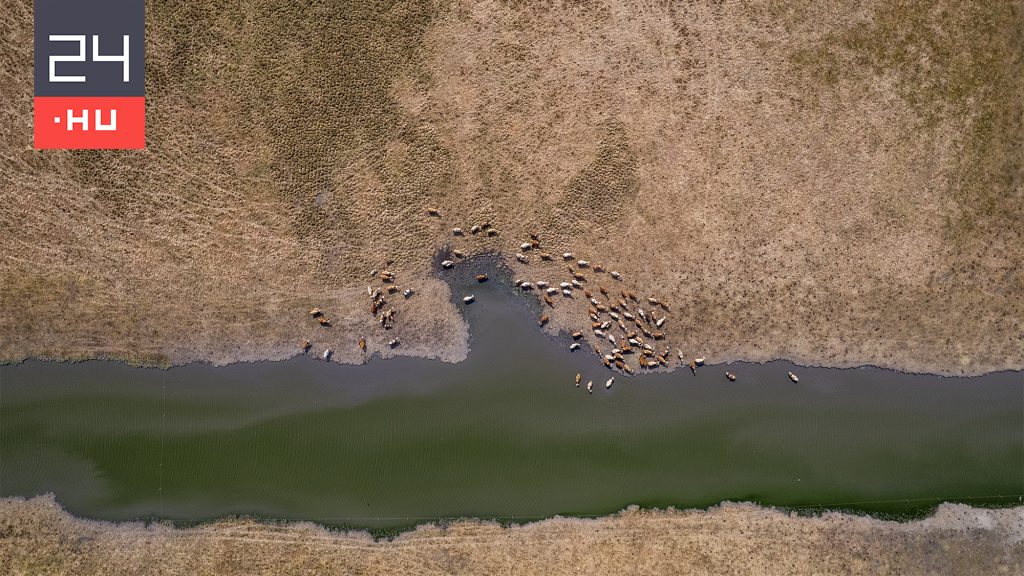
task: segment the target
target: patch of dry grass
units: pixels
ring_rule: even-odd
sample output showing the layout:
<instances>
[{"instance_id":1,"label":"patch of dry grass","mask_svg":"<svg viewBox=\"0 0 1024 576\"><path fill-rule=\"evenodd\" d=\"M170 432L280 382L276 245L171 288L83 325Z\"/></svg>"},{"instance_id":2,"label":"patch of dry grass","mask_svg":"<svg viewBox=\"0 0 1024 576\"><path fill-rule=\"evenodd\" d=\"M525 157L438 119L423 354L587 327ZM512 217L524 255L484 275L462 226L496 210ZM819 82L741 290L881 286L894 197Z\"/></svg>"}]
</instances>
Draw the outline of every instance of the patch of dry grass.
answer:
<instances>
[{"instance_id":1,"label":"patch of dry grass","mask_svg":"<svg viewBox=\"0 0 1024 576\"><path fill-rule=\"evenodd\" d=\"M271 574L704 574L957 574L970 575L1017 574L1024 570L1024 509L984 510L962 505L942 505L933 517L904 524L836 513L815 517L801 517L751 505L728 504L706 511L627 511L597 520L553 519L520 526L502 527L494 523L462 520L443 527L427 524L391 539L375 540L364 532L333 532L312 524L272 524L230 519L183 530L160 524L113 524L75 519L63 511L51 498L9 499L0 501L0 570L12 576L35 574L118 575L155 573L225 576Z\"/></svg>"},{"instance_id":2,"label":"patch of dry grass","mask_svg":"<svg viewBox=\"0 0 1024 576\"><path fill-rule=\"evenodd\" d=\"M339 361L360 361L356 340L366 334L371 350L459 359L466 352L466 333L443 284L429 275L430 256L449 243L470 252L501 248L507 256L535 229L551 252L569 251L623 272L629 287L671 303L668 345L711 360L784 358L831 365L873 364L904 369L969 374L1024 367L1024 185L1022 179L1024 15L1017 1L707 3L430 1L182 2L147 3L148 149L144 152L33 152L31 142L31 2L19 0L0 16L9 51L0 56L0 201L0 358L103 356L169 363L283 358L296 352L302 338L336 349ZM392 258L401 283L421 293L401 306L394 334L376 329L363 297L370 271ZM489 220L503 232L496 238L452 239L449 228ZM586 319L582 300L557 308L550 328L580 327ZM557 280L563 266L518 266L522 278ZM314 329L304 312L317 304L336 320L333 330ZM423 216L427 205L442 208L442 220ZM396 335L404 343L393 352L383 344Z\"/></svg>"}]
</instances>

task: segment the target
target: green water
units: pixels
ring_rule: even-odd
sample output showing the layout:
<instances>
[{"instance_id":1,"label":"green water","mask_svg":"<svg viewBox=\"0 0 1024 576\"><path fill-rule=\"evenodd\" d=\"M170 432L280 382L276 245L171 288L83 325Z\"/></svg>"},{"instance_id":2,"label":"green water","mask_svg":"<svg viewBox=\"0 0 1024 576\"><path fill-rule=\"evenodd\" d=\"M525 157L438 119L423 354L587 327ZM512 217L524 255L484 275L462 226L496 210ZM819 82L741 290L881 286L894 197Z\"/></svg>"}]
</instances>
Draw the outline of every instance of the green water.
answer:
<instances>
[{"instance_id":1,"label":"green water","mask_svg":"<svg viewBox=\"0 0 1024 576\"><path fill-rule=\"evenodd\" d=\"M199 364L167 370L134 369L110 361L69 364L34 362L0 368L0 496L52 493L73 513L100 519L166 518L188 522L238 514L380 528L409 526L422 520L466 516L524 520L549 516L606 514L628 505L701 507L727 500L750 500L773 505L914 514L945 501L1006 505L1019 503L1024 492L1024 379L1020 373L1000 373L972 380L901 374L870 368L847 370L796 368L782 361L763 365L733 364L740 380L728 383L719 367L617 379L609 392L602 385L610 375L591 354L567 352L565 345L540 336L524 300L497 283L472 287L478 302L465 309L474 336L469 360L456 365L414 359L376 360L365 366L330 365L308 358L216 368ZM576 371L596 382L592 397L572 383ZM798 385L785 378L791 368L802 376Z\"/></svg>"}]
</instances>

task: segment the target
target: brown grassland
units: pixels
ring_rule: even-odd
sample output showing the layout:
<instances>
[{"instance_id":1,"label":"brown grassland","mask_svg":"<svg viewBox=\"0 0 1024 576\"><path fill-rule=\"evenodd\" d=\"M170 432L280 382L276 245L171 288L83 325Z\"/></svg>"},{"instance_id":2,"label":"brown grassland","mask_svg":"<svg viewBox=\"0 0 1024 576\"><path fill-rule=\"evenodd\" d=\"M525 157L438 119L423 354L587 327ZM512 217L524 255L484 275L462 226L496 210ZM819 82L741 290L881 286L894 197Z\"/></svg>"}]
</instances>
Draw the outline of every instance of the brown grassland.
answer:
<instances>
[{"instance_id":1,"label":"brown grassland","mask_svg":"<svg viewBox=\"0 0 1024 576\"><path fill-rule=\"evenodd\" d=\"M1024 90L1024 11L1019 0L672 2L394 0L390 1L147 1L147 147L146 151L34 151L31 146L32 2L11 0L0 15L5 48L0 58L0 359L114 357L145 364L280 359L293 355L307 337L345 363L365 360L354 342L366 335L370 353L424 355L455 362L467 352L467 331L430 259L446 245L472 253L498 249L528 279L564 269L513 263L514 248L535 229L550 252L570 251L622 272L631 288L672 304L667 344L710 360L791 358L799 362L842 366L864 364L958 375L1024 367ZM418 290L416 297L397 303L396 328L387 334L376 325L363 294L388 259L400 285ZM585 319L584 301L556 308L549 330L580 327ZM502 232L494 238L453 238L449 230L488 220ZM321 330L305 313L312 305L325 308L335 327ZM441 219L425 217L428 205L442 209Z\"/></svg>"},{"instance_id":2,"label":"brown grassland","mask_svg":"<svg viewBox=\"0 0 1024 576\"><path fill-rule=\"evenodd\" d=\"M1019 0L528 1L524 0L148 0L146 35L147 150L143 151L35 151L32 147L32 1L7 0L0 12L0 332L0 360L111 358L152 365L284 359L309 338L315 354L331 346L338 362L362 362L369 353L418 355L456 362L468 353L468 331L431 261L439 250L499 251L520 278L560 280L563 262L517 264L512 255L533 230L552 254L567 251L623 273L623 285L671 305L666 343L711 362L781 358L831 366L868 365L958 375L1024 367L1024 7ZM108 525L73 519L48 500L0 502L0 572L7 574L638 573L1022 573L1022 509L987 511L944 505L934 519L902 524L836 514L804 519L750 506L728 506L708 512L633 512L593 521L558 519L512 528L470 521L422 528L387 541L315 527L225 521L188 529L136 524ZM396 327L385 333L370 314L365 288L386 265L417 295L395 299ZM560 301L546 330L585 328L585 301ZM450 229L488 221L501 232L495 237L453 237ZM320 329L306 312L322 306L334 326Z\"/></svg>"},{"instance_id":3,"label":"brown grassland","mask_svg":"<svg viewBox=\"0 0 1024 576\"><path fill-rule=\"evenodd\" d=\"M482 574L562 575L639 574L831 575L1020 574L1024 571L1024 508L991 510L944 504L928 519L902 523L836 513L808 518L746 504L728 504L705 511L640 511L633 509L596 520L558 518L504 528L496 523L465 520L442 526L426 525L394 537L374 540L367 532L335 532L316 525L259 523L251 520L229 520L183 529L161 524L112 524L76 519L64 512L50 497L0 500L0 572L10 575L60 574L116 576L142 574L185 574L196 576L343 574L383 575Z\"/></svg>"}]
</instances>

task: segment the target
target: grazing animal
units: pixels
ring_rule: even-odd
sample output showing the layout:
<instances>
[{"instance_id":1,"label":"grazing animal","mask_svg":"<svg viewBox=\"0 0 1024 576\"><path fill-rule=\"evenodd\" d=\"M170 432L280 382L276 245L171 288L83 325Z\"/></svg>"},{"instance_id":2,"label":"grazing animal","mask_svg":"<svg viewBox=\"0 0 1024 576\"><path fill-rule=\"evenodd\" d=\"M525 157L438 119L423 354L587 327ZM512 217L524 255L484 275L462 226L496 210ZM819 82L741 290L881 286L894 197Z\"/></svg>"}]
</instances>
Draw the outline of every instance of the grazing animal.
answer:
<instances>
[{"instance_id":1,"label":"grazing animal","mask_svg":"<svg viewBox=\"0 0 1024 576\"><path fill-rule=\"evenodd\" d=\"M581 381L582 377L583 376L579 373L577 373L575 379L576 386L578 387Z\"/></svg>"},{"instance_id":2,"label":"grazing animal","mask_svg":"<svg viewBox=\"0 0 1024 576\"><path fill-rule=\"evenodd\" d=\"M609 273L611 275L613 279L620 280L621 278L621 274L616 271L613 271Z\"/></svg>"},{"instance_id":3,"label":"grazing animal","mask_svg":"<svg viewBox=\"0 0 1024 576\"><path fill-rule=\"evenodd\" d=\"M583 336L582 332L578 331L574 331L571 335L574 340L578 340L582 338Z\"/></svg>"},{"instance_id":4,"label":"grazing animal","mask_svg":"<svg viewBox=\"0 0 1024 576\"><path fill-rule=\"evenodd\" d=\"M547 261L551 261L552 260L552 256L550 254L542 252L540 255L541 260Z\"/></svg>"},{"instance_id":5,"label":"grazing animal","mask_svg":"<svg viewBox=\"0 0 1024 576\"><path fill-rule=\"evenodd\" d=\"M530 250L533 246L531 243L527 242L520 244L520 248L522 251L526 251Z\"/></svg>"},{"instance_id":6,"label":"grazing animal","mask_svg":"<svg viewBox=\"0 0 1024 576\"><path fill-rule=\"evenodd\" d=\"M403 292L403 296L407 299L411 297L414 293L414 289L407 289Z\"/></svg>"},{"instance_id":7,"label":"grazing animal","mask_svg":"<svg viewBox=\"0 0 1024 576\"><path fill-rule=\"evenodd\" d=\"M320 316L323 314L322 309L318 307L313 307L309 312L309 314L315 318Z\"/></svg>"},{"instance_id":8,"label":"grazing animal","mask_svg":"<svg viewBox=\"0 0 1024 576\"><path fill-rule=\"evenodd\" d=\"M460 250L456 249L457 250L453 250L453 255L457 257L458 258L464 258L465 256L464 252Z\"/></svg>"},{"instance_id":9,"label":"grazing animal","mask_svg":"<svg viewBox=\"0 0 1024 576\"><path fill-rule=\"evenodd\" d=\"M574 255L570 252L567 252L562 254L563 258L566 261L574 259Z\"/></svg>"},{"instance_id":10,"label":"grazing animal","mask_svg":"<svg viewBox=\"0 0 1024 576\"><path fill-rule=\"evenodd\" d=\"M541 327L548 323L550 319L548 315L546 314L545 314L540 316L538 323Z\"/></svg>"},{"instance_id":11,"label":"grazing animal","mask_svg":"<svg viewBox=\"0 0 1024 576\"><path fill-rule=\"evenodd\" d=\"M332 353L333 355L333 350L329 348L327 348L324 352L322 356L323 360L330 360Z\"/></svg>"},{"instance_id":12,"label":"grazing animal","mask_svg":"<svg viewBox=\"0 0 1024 576\"><path fill-rule=\"evenodd\" d=\"M463 298L463 302L467 304L472 304L475 300L475 295L470 295L466 296Z\"/></svg>"},{"instance_id":13,"label":"grazing animal","mask_svg":"<svg viewBox=\"0 0 1024 576\"><path fill-rule=\"evenodd\" d=\"M439 210L435 208L426 208L426 213L430 216L436 217L440 217L441 215Z\"/></svg>"},{"instance_id":14,"label":"grazing animal","mask_svg":"<svg viewBox=\"0 0 1024 576\"><path fill-rule=\"evenodd\" d=\"M400 344L400 340L396 338L389 341L388 344L390 348L394 348L398 346Z\"/></svg>"},{"instance_id":15,"label":"grazing animal","mask_svg":"<svg viewBox=\"0 0 1024 576\"><path fill-rule=\"evenodd\" d=\"M487 281L488 279L488 275L486 274L479 274L475 277L478 282L482 283Z\"/></svg>"},{"instance_id":16,"label":"grazing animal","mask_svg":"<svg viewBox=\"0 0 1024 576\"><path fill-rule=\"evenodd\" d=\"M589 266L589 262L586 260L582 260L582 259L577 261L577 265L581 268L585 268Z\"/></svg>"},{"instance_id":17,"label":"grazing animal","mask_svg":"<svg viewBox=\"0 0 1024 576\"><path fill-rule=\"evenodd\" d=\"M498 230L492 228L488 228L487 231L487 235L493 237L498 235Z\"/></svg>"},{"instance_id":18,"label":"grazing animal","mask_svg":"<svg viewBox=\"0 0 1024 576\"><path fill-rule=\"evenodd\" d=\"M464 235L463 229L457 227L452 229L452 233L456 236L460 236Z\"/></svg>"},{"instance_id":19,"label":"grazing animal","mask_svg":"<svg viewBox=\"0 0 1024 576\"><path fill-rule=\"evenodd\" d=\"M607 381L605 385L607 390L608 389L611 388L614 382L615 378L613 377Z\"/></svg>"},{"instance_id":20,"label":"grazing animal","mask_svg":"<svg viewBox=\"0 0 1024 576\"><path fill-rule=\"evenodd\" d=\"M302 352L306 352L312 347L312 343L308 339L303 341L301 348L304 351Z\"/></svg>"},{"instance_id":21,"label":"grazing animal","mask_svg":"<svg viewBox=\"0 0 1024 576\"><path fill-rule=\"evenodd\" d=\"M591 379L587 384L587 391L592 394L593 385L593 381Z\"/></svg>"},{"instance_id":22,"label":"grazing animal","mask_svg":"<svg viewBox=\"0 0 1024 576\"><path fill-rule=\"evenodd\" d=\"M795 383L799 382L799 377L798 379L797 375L792 372L788 372L788 375L791 381Z\"/></svg>"},{"instance_id":23,"label":"grazing animal","mask_svg":"<svg viewBox=\"0 0 1024 576\"><path fill-rule=\"evenodd\" d=\"M366 341L364 337L360 337L358 341L358 346L360 350L365 351L366 349Z\"/></svg>"},{"instance_id":24,"label":"grazing animal","mask_svg":"<svg viewBox=\"0 0 1024 576\"><path fill-rule=\"evenodd\" d=\"M548 306L553 308L554 306L554 302L549 296L545 295L543 298L545 302Z\"/></svg>"},{"instance_id":25,"label":"grazing animal","mask_svg":"<svg viewBox=\"0 0 1024 576\"><path fill-rule=\"evenodd\" d=\"M735 373L727 371L726 370L725 374L728 380L732 381L736 381L736 377Z\"/></svg>"},{"instance_id":26,"label":"grazing animal","mask_svg":"<svg viewBox=\"0 0 1024 576\"><path fill-rule=\"evenodd\" d=\"M580 344L577 342L573 342L569 347L570 351L574 351L580 348Z\"/></svg>"},{"instance_id":27,"label":"grazing animal","mask_svg":"<svg viewBox=\"0 0 1024 576\"><path fill-rule=\"evenodd\" d=\"M441 264L442 268L446 269L450 269L454 266L454 262L450 260L443 260Z\"/></svg>"},{"instance_id":28,"label":"grazing animal","mask_svg":"<svg viewBox=\"0 0 1024 576\"><path fill-rule=\"evenodd\" d=\"M318 319L320 325L326 327L330 327L331 325L331 321L327 318L321 315Z\"/></svg>"},{"instance_id":29,"label":"grazing animal","mask_svg":"<svg viewBox=\"0 0 1024 576\"><path fill-rule=\"evenodd\" d=\"M519 262L526 263L528 262L528 258L523 254L521 253L517 253L515 257Z\"/></svg>"}]
</instances>

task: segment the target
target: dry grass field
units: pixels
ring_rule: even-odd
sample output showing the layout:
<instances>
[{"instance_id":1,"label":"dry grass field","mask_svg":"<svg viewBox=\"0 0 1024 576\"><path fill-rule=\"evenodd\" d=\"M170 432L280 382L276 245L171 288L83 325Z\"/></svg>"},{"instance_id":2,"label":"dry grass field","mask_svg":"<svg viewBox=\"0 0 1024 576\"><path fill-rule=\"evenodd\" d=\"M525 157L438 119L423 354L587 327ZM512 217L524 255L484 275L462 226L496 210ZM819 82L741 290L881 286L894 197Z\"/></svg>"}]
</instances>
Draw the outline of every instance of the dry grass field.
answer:
<instances>
[{"instance_id":1,"label":"dry grass field","mask_svg":"<svg viewBox=\"0 0 1024 576\"><path fill-rule=\"evenodd\" d=\"M375 540L365 532L336 532L311 524L272 524L243 520L227 520L183 530L160 524L112 524L74 519L49 497L29 500L9 499L0 501L0 571L9 575L61 574L114 576L142 574L187 574L197 576L341 574L385 575L472 574L586 574L873 575L909 575L946 574L995 576L1024 573L1024 508L988 510L961 505L942 505L934 516L918 521L899 523L837 513L805 518L751 505L728 504L705 511L626 511L599 520L555 519L511 527L476 521L459 521L446 526L426 525L392 538Z\"/></svg>"},{"instance_id":2,"label":"dry grass field","mask_svg":"<svg viewBox=\"0 0 1024 576\"><path fill-rule=\"evenodd\" d=\"M1015 0L671 2L396 0L392 1L147 1L147 149L143 151L32 151L32 2L9 0L0 15L0 193L0 359L116 357L144 364L288 358L309 337L315 354L330 345L341 362L363 361L355 340L366 335L370 353L426 355L454 362L467 353L467 331L430 263L439 249L500 250L523 279L565 273L562 265L516 264L511 255L532 230L553 254L567 250L621 272L629 288L671 304L667 345L710 360L787 358L818 365L870 364L919 371L971 374L1024 367L1024 90L1024 8ZM390 259L399 284L419 293L396 304L396 327L385 334L369 311L365 288ZM583 299L555 308L551 330L585 324ZM454 238L450 230L490 220L498 236ZM305 312L321 305L335 324L320 329ZM441 208L442 218L428 218L425 207Z\"/></svg>"}]
</instances>

